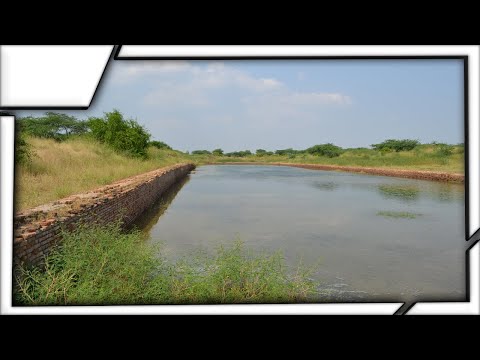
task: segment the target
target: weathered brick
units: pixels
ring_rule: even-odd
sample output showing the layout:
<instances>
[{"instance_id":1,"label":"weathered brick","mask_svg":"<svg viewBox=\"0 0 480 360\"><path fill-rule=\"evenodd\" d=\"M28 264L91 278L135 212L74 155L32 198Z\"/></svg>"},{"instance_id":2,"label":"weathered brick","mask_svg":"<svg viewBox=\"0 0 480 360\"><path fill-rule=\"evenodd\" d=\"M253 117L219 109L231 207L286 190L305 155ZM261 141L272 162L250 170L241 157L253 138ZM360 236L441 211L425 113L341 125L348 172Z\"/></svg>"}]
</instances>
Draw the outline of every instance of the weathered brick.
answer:
<instances>
[{"instance_id":1,"label":"weathered brick","mask_svg":"<svg viewBox=\"0 0 480 360\"><path fill-rule=\"evenodd\" d=\"M25 263L38 265L43 261L43 257L55 243L61 240L61 231L65 229L72 230L82 223L109 223L121 217L126 225L131 223L156 200L164 191L194 168L194 164L179 165L138 175L95 190L90 197L85 194L70 197L50 203L58 206L71 207L61 211L56 211L50 214L42 210L31 209L29 213L20 213L15 217L14 264ZM77 200L83 202L75 206ZM51 216L47 219L42 218L42 216Z\"/></svg>"}]
</instances>

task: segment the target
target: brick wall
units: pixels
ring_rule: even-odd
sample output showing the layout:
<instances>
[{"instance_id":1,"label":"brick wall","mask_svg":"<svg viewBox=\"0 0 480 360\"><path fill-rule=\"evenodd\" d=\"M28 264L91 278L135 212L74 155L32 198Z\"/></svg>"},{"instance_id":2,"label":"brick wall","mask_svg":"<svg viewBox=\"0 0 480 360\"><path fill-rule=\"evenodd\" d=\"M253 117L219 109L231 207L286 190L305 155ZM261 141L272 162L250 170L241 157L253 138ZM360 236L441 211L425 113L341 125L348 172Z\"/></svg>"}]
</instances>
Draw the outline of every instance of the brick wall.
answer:
<instances>
[{"instance_id":1,"label":"brick wall","mask_svg":"<svg viewBox=\"0 0 480 360\"><path fill-rule=\"evenodd\" d=\"M44 257L56 242L60 240L62 229L72 230L80 223L109 223L118 219L126 226L131 223L159 198L164 191L196 167L192 164L178 164L128 178L86 193L76 194L63 199L39 206L17 214L14 221L14 265L22 264L33 265L40 265Z\"/></svg>"}]
</instances>

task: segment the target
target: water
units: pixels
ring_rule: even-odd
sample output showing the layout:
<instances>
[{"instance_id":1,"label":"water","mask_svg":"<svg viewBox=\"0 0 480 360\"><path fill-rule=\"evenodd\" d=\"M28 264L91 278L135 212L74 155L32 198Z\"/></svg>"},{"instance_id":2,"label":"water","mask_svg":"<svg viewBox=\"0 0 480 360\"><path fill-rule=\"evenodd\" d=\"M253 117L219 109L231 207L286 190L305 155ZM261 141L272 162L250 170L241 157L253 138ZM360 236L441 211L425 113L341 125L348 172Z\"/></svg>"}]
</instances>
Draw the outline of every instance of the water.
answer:
<instances>
[{"instance_id":1,"label":"water","mask_svg":"<svg viewBox=\"0 0 480 360\"><path fill-rule=\"evenodd\" d=\"M163 254L175 259L199 249L210 251L218 245L227 243L239 238L254 249L271 251L282 250L289 265L293 267L300 262L316 269L312 276L319 284L317 301L466 301L464 213L464 186L460 185L417 180L275 166L220 165L200 167L153 206L136 224L148 235L149 241L163 243Z\"/></svg>"}]
</instances>

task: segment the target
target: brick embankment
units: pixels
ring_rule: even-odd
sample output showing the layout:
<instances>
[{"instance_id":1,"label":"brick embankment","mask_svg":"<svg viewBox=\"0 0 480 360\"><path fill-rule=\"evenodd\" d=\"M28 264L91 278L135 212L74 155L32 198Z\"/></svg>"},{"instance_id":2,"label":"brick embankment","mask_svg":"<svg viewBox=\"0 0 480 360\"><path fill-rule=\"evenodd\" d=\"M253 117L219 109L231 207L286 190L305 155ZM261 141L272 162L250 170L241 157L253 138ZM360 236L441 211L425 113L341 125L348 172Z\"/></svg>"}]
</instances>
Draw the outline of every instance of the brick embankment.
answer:
<instances>
[{"instance_id":1,"label":"brick embankment","mask_svg":"<svg viewBox=\"0 0 480 360\"><path fill-rule=\"evenodd\" d=\"M414 170L407 170L383 168L360 167L333 165L309 164L285 163L275 162L271 163L243 162L228 162L220 164L231 165L270 165L295 167L318 170L336 171L340 171L360 173L376 175L397 177L437 181L464 183L464 174Z\"/></svg>"},{"instance_id":2,"label":"brick embankment","mask_svg":"<svg viewBox=\"0 0 480 360\"><path fill-rule=\"evenodd\" d=\"M85 193L77 194L18 213L14 220L14 264L39 265L52 246L61 239L62 229L73 230L77 224L110 223L120 218L124 226L129 225L171 186L185 176L196 167L192 164L178 164L121 180L100 188Z\"/></svg>"}]
</instances>

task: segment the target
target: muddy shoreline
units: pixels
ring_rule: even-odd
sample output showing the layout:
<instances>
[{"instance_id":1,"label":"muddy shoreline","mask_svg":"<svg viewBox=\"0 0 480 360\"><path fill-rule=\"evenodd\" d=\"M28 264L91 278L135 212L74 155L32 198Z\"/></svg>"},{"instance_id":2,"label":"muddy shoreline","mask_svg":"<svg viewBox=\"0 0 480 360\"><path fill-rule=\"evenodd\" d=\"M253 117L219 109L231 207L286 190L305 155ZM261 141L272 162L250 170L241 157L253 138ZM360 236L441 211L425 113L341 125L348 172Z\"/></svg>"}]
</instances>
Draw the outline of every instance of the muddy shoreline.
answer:
<instances>
[{"instance_id":1,"label":"muddy shoreline","mask_svg":"<svg viewBox=\"0 0 480 360\"><path fill-rule=\"evenodd\" d=\"M436 181L460 183L464 183L464 174L417 170L412 170L390 169L386 168L364 167L332 165L310 164L287 163L277 162L270 163L253 162L226 162L222 163L212 163L212 165L264 165L287 166L294 167L317 170L336 171L341 171L386 176L406 178L425 180Z\"/></svg>"}]
</instances>

